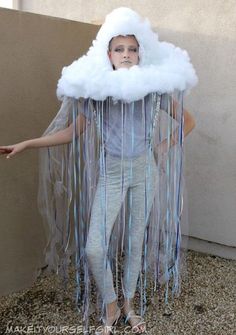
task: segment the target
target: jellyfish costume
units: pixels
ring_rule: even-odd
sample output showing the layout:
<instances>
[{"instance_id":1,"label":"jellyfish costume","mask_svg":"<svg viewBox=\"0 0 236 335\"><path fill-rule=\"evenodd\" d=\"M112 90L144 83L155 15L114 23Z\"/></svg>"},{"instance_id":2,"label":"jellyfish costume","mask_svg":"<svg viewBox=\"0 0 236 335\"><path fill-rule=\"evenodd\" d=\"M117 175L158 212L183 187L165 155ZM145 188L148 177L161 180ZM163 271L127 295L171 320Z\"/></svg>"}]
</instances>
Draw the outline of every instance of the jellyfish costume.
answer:
<instances>
[{"instance_id":1,"label":"jellyfish costume","mask_svg":"<svg viewBox=\"0 0 236 335\"><path fill-rule=\"evenodd\" d=\"M148 20L142 18L131 9L122 7L114 10L107 16L88 52L70 65L63 68L61 77L58 82L57 95L62 102L60 110L44 134L48 135L73 125L73 139L71 143L40 149L39 209L47 226L47 245L45 249L45 258L49 269L54 270L67 282L69 265L75 266L76 288L76 303L88 327L92 304L97 304L103 316L105 304L115 301L121 293L127 298L132 298L136 294L140 302L140 314L144 315L147 304L147 288L154 297L161 282L165 287L165 296L167 301L169 293L178 293L180 288L181 248L181 227L184 217L185 204L184 200L184 125L183 98L197 82L197 76L186 51L166 42L159 42L157 34L152 30ZM110 41L114 36L134 35L139 45L139 64L128 68L113 69L107 53ZM95 286L97 290L96 302L93 301L92 293ZM83 122L78 122L83 114Z\"/></svg>"}]
</instances>

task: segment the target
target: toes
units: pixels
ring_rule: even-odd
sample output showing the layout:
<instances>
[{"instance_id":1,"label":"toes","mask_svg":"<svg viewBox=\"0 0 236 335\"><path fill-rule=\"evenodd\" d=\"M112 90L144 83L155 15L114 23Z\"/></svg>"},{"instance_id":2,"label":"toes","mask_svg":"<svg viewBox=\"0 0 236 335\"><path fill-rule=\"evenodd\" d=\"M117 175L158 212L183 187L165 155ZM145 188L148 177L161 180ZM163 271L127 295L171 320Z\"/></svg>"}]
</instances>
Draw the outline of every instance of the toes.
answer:
<instances>
[{"instance_id":1,"label":"toes","mask_svg":"<svg viewBox=\"0 0 236 335\"><path fill-rule=\"evenodd\" d=\"M142 327L134 326L133 329L134 334L141 334L144 330Z\"/></svg>"},{"instance_id":2,"label":"toes","mask_svg":"<svg viewBox=\"0 0 236 335\"><path fill-rule=\"evenodd\" d=\"M139 326L135 327L136 330L135 333L140 334L144 332L145 332L146 328L144 325Z\"/></svg>"}]
</instances>

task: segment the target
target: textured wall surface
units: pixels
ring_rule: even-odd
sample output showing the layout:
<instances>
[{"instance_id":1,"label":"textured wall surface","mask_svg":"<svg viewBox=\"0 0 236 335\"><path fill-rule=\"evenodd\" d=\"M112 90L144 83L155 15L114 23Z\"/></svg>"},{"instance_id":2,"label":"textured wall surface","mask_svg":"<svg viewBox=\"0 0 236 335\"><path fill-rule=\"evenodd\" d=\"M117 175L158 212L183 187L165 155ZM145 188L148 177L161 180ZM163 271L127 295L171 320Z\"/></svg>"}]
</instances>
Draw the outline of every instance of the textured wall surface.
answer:
<instances>
[{"instance_id":1,"label":"textured wall surface","mask_svg":"<svg viewBox=\"0 0 236 335\"><path fill-rule=\"evenodd\" d=\"M98 27L87 24L58 19L22 12L0 9L0 31L5 33L0 33L0 88L0 141L1 145L12 144L29 138L41 136L56 113L59 107L55 92L57 81L60 76L61 70L64 65L69 63L87 50ZM43 248L45 244L45 233L37 207L38 167L38 155L36 150L30 150L9 160L0 157L0 174L1 178L0 199L0 273L0 295L31 286L37 274L37 269L44 265L43 260Z\"/></svg>"}]
</instances>

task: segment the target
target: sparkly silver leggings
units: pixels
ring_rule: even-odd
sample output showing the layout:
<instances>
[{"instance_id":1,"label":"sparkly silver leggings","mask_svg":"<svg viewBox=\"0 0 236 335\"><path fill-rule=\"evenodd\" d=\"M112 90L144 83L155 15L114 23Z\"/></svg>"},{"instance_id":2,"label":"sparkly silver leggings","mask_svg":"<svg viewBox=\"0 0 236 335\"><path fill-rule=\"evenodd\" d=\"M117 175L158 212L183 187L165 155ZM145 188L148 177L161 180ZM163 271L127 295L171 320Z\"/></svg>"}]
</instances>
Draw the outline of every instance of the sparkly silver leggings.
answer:
<instances>
[{"instance_id":1,"label":"sparkly silver leggings","mask_svg":"<svg viewBox=\"0 0 236 335\"><path fill-rule=\"evenodd\" d=\"M106 154L106 172L104 175L100 174L93 204L89 231L86 246L86 255L88 259L89 265L104 303L110 303L117 299L113 284L113 276L109 262L105 267L111 233L116 219L118 215L123 201L127 192L129 192L130 206L129 210L131 219L129 233L129 246L125 245L124 273L123 282L123 293L125 298L132 298L134 295L141 266L142 247L143 243L145 229L153 201L156 187L156 164L153 156L149 152L137 157L138 158L120 159Z\"/></svg>"}]
</instances>

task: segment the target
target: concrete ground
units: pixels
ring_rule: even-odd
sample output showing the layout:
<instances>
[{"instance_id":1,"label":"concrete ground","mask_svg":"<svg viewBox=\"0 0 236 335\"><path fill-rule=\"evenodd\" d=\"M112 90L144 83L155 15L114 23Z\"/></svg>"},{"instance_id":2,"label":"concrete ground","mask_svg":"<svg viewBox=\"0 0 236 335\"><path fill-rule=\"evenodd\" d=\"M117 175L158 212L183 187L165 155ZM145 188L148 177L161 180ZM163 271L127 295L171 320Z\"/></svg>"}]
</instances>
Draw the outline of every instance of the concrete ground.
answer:
<instances>
[{"instance_id":1,"label":"concrete ground","mask_svg":"<svg viewBox=\"0 0 236 335\"><path fill-rule=\"evenodd\" d=\"M190 335L219 335L236 334L236 322L235 318L236 304L236 261L221 258L204 254L189 251L187 255L187 270L188 274L182 283L182 290L180 296L169 302L167 306L163 303L163 291L155 303L149 301L145 317L147 322L147 333L159 335L185 334ZM29 289L0 298L0 334L83 334L80 318L73 302L73 284L69 285L67 292L62 293L57 277L53 275L39 277L34 286ZM122 319L116 329L116 334L132 334L131 330ZM91 320L91 334L94 334L94 328L99 325L92 315ZM72 283L75 274L72 270L70 274Z\"/></svg>"}]
</instances>

